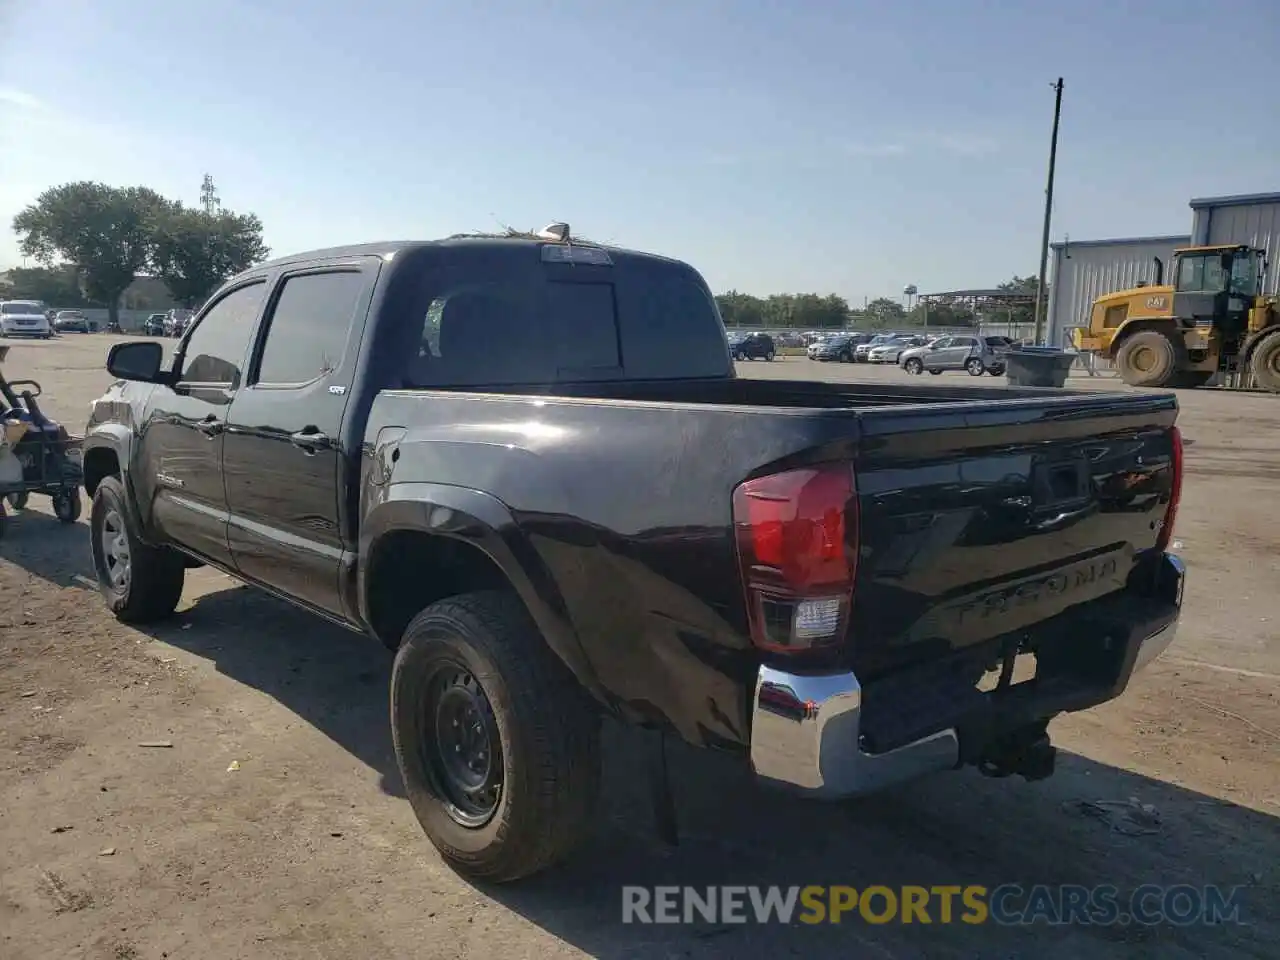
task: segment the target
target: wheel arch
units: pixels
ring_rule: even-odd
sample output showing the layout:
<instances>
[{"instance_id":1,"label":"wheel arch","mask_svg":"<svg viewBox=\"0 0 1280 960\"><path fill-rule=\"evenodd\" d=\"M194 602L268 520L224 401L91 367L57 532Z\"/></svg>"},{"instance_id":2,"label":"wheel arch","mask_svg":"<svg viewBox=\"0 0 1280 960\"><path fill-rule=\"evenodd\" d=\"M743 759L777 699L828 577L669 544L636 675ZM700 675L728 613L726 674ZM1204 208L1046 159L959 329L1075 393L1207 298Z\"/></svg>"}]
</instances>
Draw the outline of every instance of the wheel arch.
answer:
<instances>
[{"instance_id":1,"label":"wheel arch","mask_svg":"<svg viewBox=\"0 0 1280 960\"><path fill-rule=\"evenodd\" d=\"M1121 346L1136 333L1150 331L1169 335L1173 339L1172 335L1178 332L1178 324L1171 318L1137 318L1123 323L1112 338L1109 346L1104 355L1107 359L1115 360Z\"/></svg>"},{"instance_id":2,"label":"wheel arch","mask_svg":"<svg viewBox=\"0 0 1280 960\"><path fill-rule=\"evenodd\" d=\"M83 487L91 499L102 481L109 476L116 476L121 482L125 491L125 507L138 530L145 530L129 466L131 461L132 437L127 428L118 424L104 424L95 428L86 435L81 447L82 455Z\"/></svg>"},{"instance_id":3,"label":"wheel arch","mask_svg":"<svg viewBox=\"0 0 1280 960\"><path fill-rule=\"evenodd\" d=\"M573 627L563 598L551 573L504 503L487 493L460 486L418 482L391 485L387 497L371 509L362 522L357 583L360 618L383 643L394 649L406 624L425 607L445 597L480 589L509 589L521 600L549 647L596 698L608 702Z\"/></svg>"}]
</instances>

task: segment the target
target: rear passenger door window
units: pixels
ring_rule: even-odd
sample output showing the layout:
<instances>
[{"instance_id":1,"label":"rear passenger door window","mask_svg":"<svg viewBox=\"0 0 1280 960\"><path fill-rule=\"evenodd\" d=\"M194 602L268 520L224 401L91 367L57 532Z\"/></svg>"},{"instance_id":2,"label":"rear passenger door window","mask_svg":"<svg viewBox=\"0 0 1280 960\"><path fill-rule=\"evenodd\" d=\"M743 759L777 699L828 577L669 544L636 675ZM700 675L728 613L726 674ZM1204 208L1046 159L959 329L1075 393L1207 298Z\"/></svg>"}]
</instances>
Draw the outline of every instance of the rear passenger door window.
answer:
<instances>
[{"instance_id":1,"label":"rear passenger door window","mask_svg":"<svg viewBox=\"0 0 1280 960\"><path fill-rule=\"evenodd\" d=\"M255 378L255 383L278 386L301 385L313 382L335 371L342 361L358 305L362 302L365 285L363 275L355 269L290 275L284 279L271 312Z\"/></svg>"}]
</instances>

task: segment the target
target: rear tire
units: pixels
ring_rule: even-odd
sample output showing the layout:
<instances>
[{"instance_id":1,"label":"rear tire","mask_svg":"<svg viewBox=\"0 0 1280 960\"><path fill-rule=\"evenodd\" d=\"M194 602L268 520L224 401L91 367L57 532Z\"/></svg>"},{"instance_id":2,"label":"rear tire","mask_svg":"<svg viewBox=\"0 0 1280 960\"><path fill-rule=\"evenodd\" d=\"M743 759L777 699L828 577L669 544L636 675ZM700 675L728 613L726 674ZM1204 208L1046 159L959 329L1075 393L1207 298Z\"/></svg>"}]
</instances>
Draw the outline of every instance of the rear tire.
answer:
<instances>
[{"instance_id":1,"label":"rear tire","mask_svg":"<svg viewBox=\"0 0 1280 960\"><path fill-rule=\"evenodd\" d=\"M583 689L547 645L518 598L506 592L486 591L455 596L427 607L408 626L395 659L391 684L391 720L395 752L409 801L426 834L447 863L466 876L493 882L510 882L544 870L568 855L582 840L592 824L600 786L599 718ZM460 751L451 729L473 731ZM469 712L460 729L453 704L462 701ZM460 688L453 680L462 674L471 680Z\"/></svg>"},{"instance_id":2,"label":"rear tire","mask_svg":"<svg viewBox=\"0 0 1280 960\"><path fill-rule=\"evenodd\" d=\"M987 373L994 377L999 377L1004 375L1006 369L1002 366L996 366L987 370Z\"/></svg>"},{"instance_id":3,"label":"rear tire","mask_svg":"<svg viewBox=\"0 0 1280 960\"><path fill-rule=\"evenodd\" d=\"M1116 354L1116 365L1121 377L1127 385L1153 387L1167 386L1175 376L1179 367L1180 353L1179 346L1166 334L1153 330L1140 330L1124 340Z\"/></svg>"},{"instance_id":4,"label":"rear tire","mask_svg":"<svg viewBox=\"0 0 1280 960\"><path fill-rule=\"evenodd\" d=\"M68 492L56 495L51 499L56 519L65 524L75 524L81 516L82 506L78 488Z\"/></svg>"},{"instance_id":5,"label":"rear tire","mask_svg":"<svg viewBox=\"0 0 1280 960\"><path fill-rule=\"evenodd\" d=\"M1252 353L1250 364L1251 372L1258 386L1271 391L1280 392L1280 333L1273 333L1261 342Z\"/></svg>"},{"instance_id":6,"label":"rear tire","mask_svg":"<svg viewBox=\"0 0 1280 960\"><path fill-rule=\"evenodd\" d=\"M928 371L932 375L937 376L942 374L943 370L939 368L933 368Z\"/></svg>"},{"instance_id":7,"label":"rear tire","mask_svg":"<svg viewBox=\"0 0 1280 960\"><path fill-rule=\"evenodd\" d=\"M185 573L182 555L170 548L147 545L139 537L126 506L126 494L119 477L110 476L101 480L95 491L90 518L91 550L100 590L116 618L122 622L136 624L155 622L172 615L181 597Z\"/></svg>"},{"instance_id":8,"label":"rear tire","mask_svg":"<svg viewBox=\"0 0 1280 960\"><path fill-rule=\"evenodd\" d=\"M745 360L746 358L745 354L741 351L735 352L734 359L740 362Z\"/></svg>"},{"instance_id":9,"label":"rear tire","mask_svg":"<svg viewBox=\"0 0 1280 960\"><path fill-rule=\"evenodd\" d=\"M771 350L765 355L765 360L771 362L775 359L775 352Z\"/></svg>"},{"instance_id":10,"label":"rear tire","mask_svg":"<svg viewBox=\"0 0 1280 960\"><path fill-rule=\"evenodd\" d=\"M29 500L29 494L26 490L8 494L6 498L10 506L15 510L20 511L25 509Z\"/></svg>"},{"instance_id":11,"label":"rear tire","mask_svg":"<svg viewBox=\"0 0 1280 960\"><path fill-rule=\"evenodd\" d=\"M918 358L913 357L907 359L903 365L903 369L908 373L912 375L921 375L924 369L922 361Z\"/></svg>"}]
</instances>

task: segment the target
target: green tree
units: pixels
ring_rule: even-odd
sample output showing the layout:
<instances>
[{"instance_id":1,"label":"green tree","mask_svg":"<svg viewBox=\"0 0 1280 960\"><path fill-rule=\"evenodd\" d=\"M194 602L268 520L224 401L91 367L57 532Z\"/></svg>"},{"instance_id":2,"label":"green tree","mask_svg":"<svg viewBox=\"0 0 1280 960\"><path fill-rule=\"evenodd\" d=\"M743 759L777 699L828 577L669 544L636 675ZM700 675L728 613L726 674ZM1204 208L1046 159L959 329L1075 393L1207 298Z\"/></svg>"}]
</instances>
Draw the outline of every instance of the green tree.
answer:
<instances>
[{"instance_id":1,"label":"green tree","mask_svg":"<svg viewBox=\"0 0 1280 960\"><path fill-rule=\"evenodd\" d=\"M732 290L715 297L722 318L727 326L736 327L758 327L764 325L764 302L759 298Z\"/></svg>"},{"instance_id":2,"label":"green tree","mask_svg":"<svg viewBox=\"0 0 1280 960\"><path fill-rule=\"evenodd\" d=\"M1018 323L1034 323L1035 297L1037 292L1038 278L1034 276L1022 277L1015 275L1012 279L998 285L999 290L1009 293L1029 297L1028 302L1005 305L1002 309L998 308L999 317L991 316L989 320ZM1048 297L1048 286L1046 283L1045 296L1046 305Z\"/></svg>"},{"instance_id":3,"label":"green tree","mask_svg":"<svg viewBox=\"0 0 1280 960\"><path fill-rule=\"evenodd\" d=\"M874 327L890 327L904 324L907 316L906 311L900 303L894 300L886 298L878 298L868 303L864 312Z\"/></svg>"},{"instance_id":4,"label":"green tree","mask_svg":"<svg viewBox=\"0 0 1280 960\"><path fill-rule=\"evenodd\" d=\"M83 180L50 188L14 218L13 229L19 235L21 252L47 267L62 262L75 266L83 291L91 300L106 305L111 321L118 321L120 296L153 257L156 221L171 205L157 193L145 187L118 188Z\"/></svg>"},{"instance_id":5,"label":"green tree","mask_svg":"<svg viewBox=\"0 0 1280 960\"><path fill-rule=\"evenodd\" d=\"M155 238L153 261L156 276L163 281L176 301L184 307L195 308L228 278L265 259L269 252L262 239L262 224L254 214L237 214L220 208L210 212L173 204L158 221Z\"/></svg>"},{"instance_id":6,"label":"green tree","mask_svg":"<svg viewBox=\"0 0 1280 960\"><path fill-rule=\"evenodd\" d=\"M940 298L918 304L907 317L907 324L913 326L946 327L961 327L976 326L978 319L966 302L950 298Z\"/></svg>"},{"instance_id":7,"label":"green tree","mask_svg":"<svg viewBox=\"0 0 1280 960\"><path fill-rule=\"evenodd\" d=\"M15 268L8 272L8 287L4 294L5 298L39 300L56 307L76 307L88 305L90 301L85 298L81 290L75 268L67 265L49 267Z\"/></svg>"}]
</instances>

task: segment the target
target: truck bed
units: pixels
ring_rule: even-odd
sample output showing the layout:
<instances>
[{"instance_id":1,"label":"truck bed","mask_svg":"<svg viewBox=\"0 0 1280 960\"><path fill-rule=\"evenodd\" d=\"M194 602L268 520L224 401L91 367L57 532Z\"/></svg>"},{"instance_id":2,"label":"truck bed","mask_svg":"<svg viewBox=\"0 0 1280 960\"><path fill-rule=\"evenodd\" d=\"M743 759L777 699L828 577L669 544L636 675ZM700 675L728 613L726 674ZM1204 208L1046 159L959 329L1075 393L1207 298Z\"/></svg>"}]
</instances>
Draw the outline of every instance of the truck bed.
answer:
<instances>
[{"instance_id":1,"label":"truck bed","mask_svg":"<svg viewBox=\"0 0 1280 960\"><path fill-rule=\"evenodd\" d=\"M833 653L868 682L963 654L995 650L1013 634L1067 616L1124 589L1155 545L1167 502L1176 400L1172 395L918 386L904 387L731 379L573 384L520 393L396 390L380 393L371 412L366 444L392 437L402 452L393 482L446 484L482 490L503 502L540 559L598 680L636 715L662 718L695 742L745 742L750 680L760 655L750 643L732 512L733 490L749 478L819 463L851 462L857 495L850 514L858 528L856 590L845 642ZM720 692L686 702L690 688ZM1054 475L1066 475L1068 488L1053 492Z\"/></svg>"},{"instance_id":2,"label":"truck bed","mask_svg":"<svg viewBox=\"0 0 1280 960\"><path fill-rule=\"evenodd\" d=\"M784 380L718 377L705 379L627 380L559 383L535 387L494 385L483 390L497 394L605 400L630 400L662 403L714 404L736 406L802 407L817 409L847 409L857 407L985 401L1004 401L1035 398L1104 397L1109 395L1094 391L1024 388L998 385L957 387L946 384L856 384L798 380Z\"/></svg>"}]
</instances>

